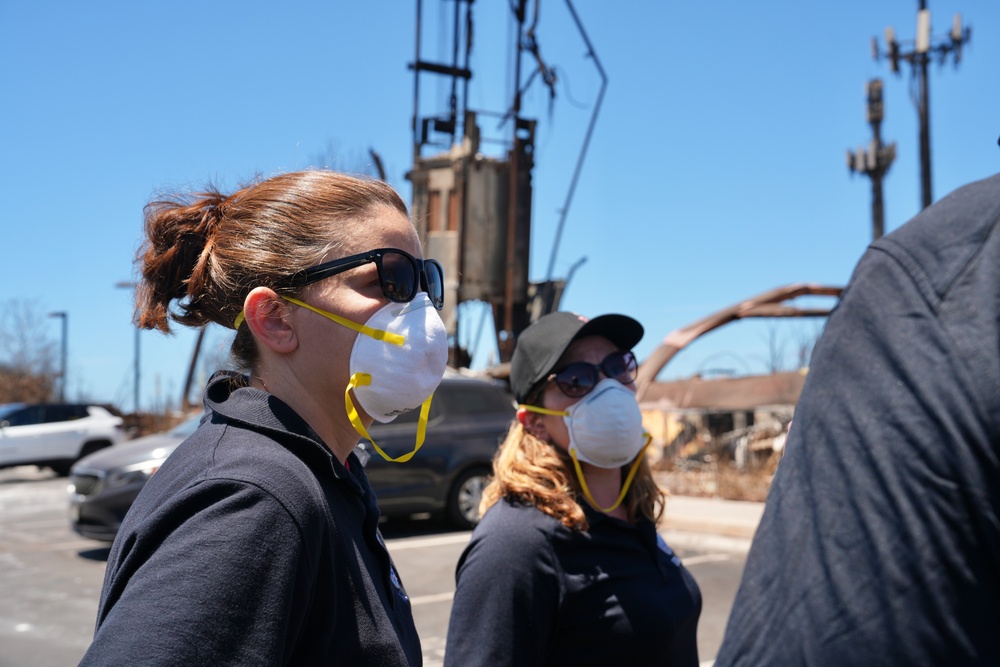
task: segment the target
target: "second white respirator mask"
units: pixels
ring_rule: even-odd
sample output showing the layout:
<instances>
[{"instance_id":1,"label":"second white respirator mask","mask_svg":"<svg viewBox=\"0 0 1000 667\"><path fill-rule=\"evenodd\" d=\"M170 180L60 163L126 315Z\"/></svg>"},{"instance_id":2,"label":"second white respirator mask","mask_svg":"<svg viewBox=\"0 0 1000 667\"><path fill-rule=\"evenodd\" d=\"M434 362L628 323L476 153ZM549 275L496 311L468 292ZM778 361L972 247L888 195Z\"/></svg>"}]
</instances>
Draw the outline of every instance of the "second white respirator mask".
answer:
<instances>
[{"instance_id":1,"label":"second white respirator mask","mask_svg":"<svg viewBox=\"0 0 1000 667\"><path fill-rule=\"evenodd\" d=\"M642 415L634 392L616 380L607 378L600 381L591 392L578 402L569 407L564 418L570 437L569 450L577 459L602 468L617 468L632 462L648 442L642 425Z\"/></svg>"},{"instance_id":2,"label":"second white respirator mask","mask_svg":"<svg viewBox=\"0 0 1000 667\"><path fill-rule=\"evenodd\" d=\"M389 341L390 336L376 337L364 332L360 333L355 340L350 359L350 371L355 395L361 408L376 421L385 423L406 412L421 407L439 385L446 369L448 352L447 331L438 313L426 293L419 293L408 303L388 303L373 314L366 323L366 328L403 338L401 345ZM368 380L355 381L359 376Z\"/></svg>"}]
</instances>

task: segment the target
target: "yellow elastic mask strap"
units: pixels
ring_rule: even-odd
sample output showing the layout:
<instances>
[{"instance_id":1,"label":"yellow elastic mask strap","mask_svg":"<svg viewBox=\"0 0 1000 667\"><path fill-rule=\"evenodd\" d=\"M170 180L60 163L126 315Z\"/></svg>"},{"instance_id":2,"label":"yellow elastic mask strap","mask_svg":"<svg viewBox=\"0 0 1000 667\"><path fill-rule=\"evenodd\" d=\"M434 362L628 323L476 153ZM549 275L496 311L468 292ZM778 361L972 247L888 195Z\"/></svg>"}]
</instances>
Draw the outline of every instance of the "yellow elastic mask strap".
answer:
<instances>
[{"instance_id":1,"label":"yellow elastic mask strap","mask_svg":"<svg viewBox=\"0 0 1000 667\"><path fill-rule=\"evenodd\" d=\"M282 296L283 299L321 315L339 324L377 340L400 346L404 345L405 339L402 335L396 334L359 324L348 319L315 307L293 297ZM234 328L238 330L245 320L245 314L242 310L234 320Z\"/></svg>"},{"instance_id":2,"label":"yellow elastic mask strap","mask_svg":"<svg viewBox=\"0 0 1000 667\"><path fill-rule=\"evenodd\" d=\"M345 392L345 403L348 416L356 431L371 443L379 455L388 462L403 463L409 461L421 447L424 443L430 407L433 394L422 404L419 417L415 446L413 450L396 458L392 458L377 445L364 426L350 396L351 391L354 387L371 385L372 376L367 373L356 373L352 376Z\"/></svg>"},{"instance_id":3,"label":"yellow elastic mask strap","mask_svg":"<svg viewBox=\"0 0 1000 667\"><path fill-rule=\"evenodd\" d=\"M348 319L315 307L295 298L282 296L282 298L287 301L312 311L346 327L377 340L400 346L404 345L406 339L401 335L392 333L382 330L372 328L365 325L359 324Z\"/></svg>"},{"instance_id":4,"label":"yellow elastic mask strap","mask_svg":"<svg viewBox=\"0 0 1000 667\"><path fill-rule=\"evenodd\" d=\"M582 468L577 458L575 449L570 449L570 454L579 480L584 494L587 499L595 508L604 513L608 513L615 510L622 502L626 495L630 487L638 468L652 440L651 434L646 433L646 441L640 452L636 457L622 486L621 491L615 503L608 508L604 508L597 504L592 495L586 482Z\"/></svg>"},{"instance_id":5,"label":"yellow elastic mask strap","mask_svg":"<svg viewBox=\"0 0 1000 667\"><path fill-rule=\"evenodd\" d=\"M570 415L567 411L562 411L544 408L537 406L523 404L519 404L518 409L524 409L528 411L546 415L561 416L565 417Z\"/></svg>"}]
</instances>

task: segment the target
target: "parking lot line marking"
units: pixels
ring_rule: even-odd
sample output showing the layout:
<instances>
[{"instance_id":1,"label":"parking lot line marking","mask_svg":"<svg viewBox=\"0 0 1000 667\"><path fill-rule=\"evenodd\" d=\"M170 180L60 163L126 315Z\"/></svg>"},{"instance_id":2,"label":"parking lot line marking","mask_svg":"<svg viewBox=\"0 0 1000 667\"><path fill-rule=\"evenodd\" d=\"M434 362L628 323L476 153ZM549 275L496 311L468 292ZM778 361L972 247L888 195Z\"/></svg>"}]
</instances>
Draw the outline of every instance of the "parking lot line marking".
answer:
<instances>
[{"instance_id":1,"label":"parking lot line marking","mask_svg":"<svg viewBox=\"0 0 1000 667\"><path fill-rule=\"evenodd\" d=\"M698 556L694 556L686 558L682 558L682 563L686 566L712 562L718 562L730 560L732 555L720 553L718 554L707 554Z\"/></svg>"},{"instance_id":2,"label":"parking lot line marking","mask_svg":"<svg viewBox=\"0 0 1000 667\"><path fill-rule=\"evenodd\" d=\"M36 543L22 542L14 545L6 544L0 548L0 554L31 553L44 553L49 552L91 550L97 549L110 548L110 543L100 543L88 540L77 541L58 543L44 543L40 544Z\"/></svg>"},{"instance_id":3,"label":"parking lot line marking","mask_svg":"<svg viewBox=\"0 0 1000 667\"><path fill-rule=\"evenodd\" d=\"M450 601L454 598L454 591L451 592L427 595L410 598L411 606L415 606L425 604Z\"/></svg>"},{"instance_id":4,"label":"parking lot line marking","mask_svg":"<svg viewBox=\"0 0 1000 667\"><path fill-rule=\"evenodd\" d=\"M395 551L407 549L412 549L461 543L468 542L471 536L471 531L468 531L459 533L429 538L397 538L385 540L391 551Z\"/></svg>"}]
</instances>

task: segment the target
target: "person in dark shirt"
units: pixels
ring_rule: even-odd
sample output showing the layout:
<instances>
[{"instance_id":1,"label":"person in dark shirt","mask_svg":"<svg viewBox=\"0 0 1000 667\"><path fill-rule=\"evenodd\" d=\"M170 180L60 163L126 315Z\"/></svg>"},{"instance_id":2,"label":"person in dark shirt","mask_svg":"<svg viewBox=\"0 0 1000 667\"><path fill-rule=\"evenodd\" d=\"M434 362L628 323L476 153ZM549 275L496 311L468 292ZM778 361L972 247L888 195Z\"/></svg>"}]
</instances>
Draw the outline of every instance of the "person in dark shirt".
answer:
<instances>
[{"instance_id":1,"label":"person in dark shirt","mask_svg":"<svg viewBox=\"0 0 1000 667\"><path fill-rule=\"evenodd\" d=\"M1000 311L1000 179L999 175L959 188L892 233L875 241L862 257L815 350L786 448L771 488L716 663L717 667L785 665L1000 665Z\"/></svg>"},{"instance_id":2,"label":"person in dark shirt","mask_svg":"<svg viewBox=\"0 0 1000 667\"><path fill-rule=\"evenodd\" d=\"M448 632L444 664L457 666L606 665L698 665L696 631L702 602L697 584L655 529L665 503L643 456L649 442L635 396L636 359L631 351L644 332L637 320L621 315L604 315L591 320L565 311L543 316L519 335L511 363L510 382L519 406L516 420L494 460L494 478L485 490L480 509L485 512L458 564L456 590Z\"/></svg>"},{"instance_id":3,"label":"person in dark shirt","mask_svg":"<svg viewBox=\"0 0 1000 667\"><path fill-rule=\"evenodd\" d=\"M212 322L236 330L231 352L239 371L216 373L206 390L204 421L148 481L121 525L109 555L94 639L81 665L421 665L421 651L408 599L378 529L379 511L354 446L370 424L419 407L424 425L431 395L445 372L448 339L439 314L443 298L441 265L421 258L421 248L403 201L387 184L322 170L279 175L226 195L216 191L167 197L145 207L146 240L138 259L142 279L137 292L137 325L169 332L169 320L200 327Z\"/></svg>"}]
</instances>

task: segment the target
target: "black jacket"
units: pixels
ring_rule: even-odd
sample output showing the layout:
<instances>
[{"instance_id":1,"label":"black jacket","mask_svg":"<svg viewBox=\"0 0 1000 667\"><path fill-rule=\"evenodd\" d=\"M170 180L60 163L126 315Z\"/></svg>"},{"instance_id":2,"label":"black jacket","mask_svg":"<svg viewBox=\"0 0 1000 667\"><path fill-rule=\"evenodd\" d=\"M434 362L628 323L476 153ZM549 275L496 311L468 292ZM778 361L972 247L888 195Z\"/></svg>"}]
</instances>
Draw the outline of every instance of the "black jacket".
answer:
<instances>
[{"instance_id":1,"label":"black jacket","mask_svg":"<svg viewBox=\"0 0 1000 667\"><path fill-rule=\"evenodd\" d=\"M572 665L576 667L618 665L660 665L698 667L696 630L701 607L701 594L694 580L647 519L635 525L604 515L584 505L590 527L588 531L571 530L537 508L500 501L488 509L458 563L457 586L449 627L444 664L458 667L493 666Z\"/></svg>"},{"instance_id":2,"label":"black jacket","mask_svg":"<svg viewBox=\"0 0 1000 667\"><path fill-rule=\"evenodd\" d=\"M810 370L746 568L716 665L931 665L1000 664L1000 318L1000 174L957 190L893 233L873 243L859 263L814 352Z\"/></svg>"},{"instance_id":3,"label":"black jacket","mask_svg":"<svg viewBox=\"0 0 1000 667\"><path fill-rule=\"evenodd\" d=\"M93 642L81 665L326 665L337 664L420 665L421 653L407 598L378 531L378 509L361 465L353 453L348 460L349 469L339 463L308 425L285 404L265 392L245 387L233 390L232 375L217 374L206 392L207 417L198 430L169 457L143 489L122 525L110 553Z\"/></svg>"}]
</instances>

